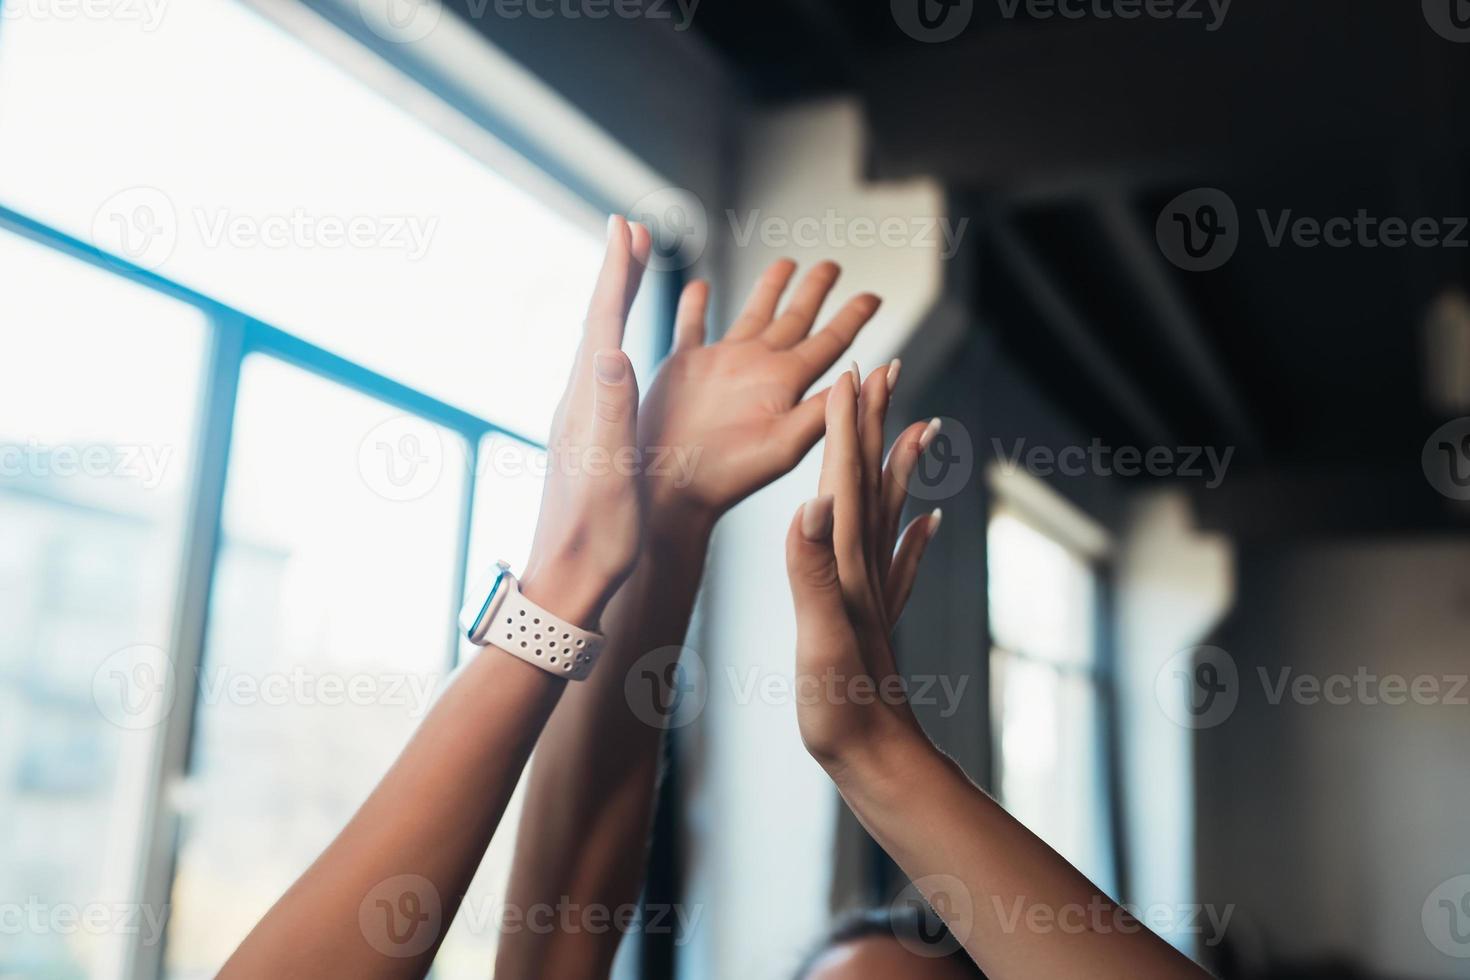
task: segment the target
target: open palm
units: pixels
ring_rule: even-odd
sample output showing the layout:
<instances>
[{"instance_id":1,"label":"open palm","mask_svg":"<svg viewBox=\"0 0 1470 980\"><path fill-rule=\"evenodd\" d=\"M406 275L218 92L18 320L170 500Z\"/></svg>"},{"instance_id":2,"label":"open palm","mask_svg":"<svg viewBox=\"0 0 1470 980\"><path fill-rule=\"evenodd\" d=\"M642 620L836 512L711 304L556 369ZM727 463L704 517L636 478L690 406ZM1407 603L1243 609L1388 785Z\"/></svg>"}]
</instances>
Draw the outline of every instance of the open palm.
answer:
<instances>
[{"instance_id":1,"label":"open palm","mask_svg":"<svg viewBox=\"0 0 1470 980\"><path fill-rule=\"evenodd\" d=\"M803 398L808 388L839 359L879 307L879 298L866 292L850 299L821 331L811 332L818 313L840 274L835 263L822 262L804 276L783 311L777 308L795 270L795 263L782 259L766 269L728 333L716 343L705 345L708 286L700 280L689 284L681 297L676 318L675 346L646 396L640 418L640 440L649 470L651 495L656 505L685 504L713 518L795 466L824 433L825 391Z\"/></svg>"}]
</instances>

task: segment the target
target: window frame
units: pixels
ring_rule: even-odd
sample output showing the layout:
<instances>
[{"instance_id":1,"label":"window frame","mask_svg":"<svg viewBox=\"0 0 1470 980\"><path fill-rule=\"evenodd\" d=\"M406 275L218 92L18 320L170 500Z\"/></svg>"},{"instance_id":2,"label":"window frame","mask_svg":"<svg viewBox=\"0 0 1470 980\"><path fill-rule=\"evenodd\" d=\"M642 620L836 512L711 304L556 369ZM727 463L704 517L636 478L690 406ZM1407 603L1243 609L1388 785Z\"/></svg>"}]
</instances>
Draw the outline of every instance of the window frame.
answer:
<instances>
[{"instance_id":1,"label":"window frame","mask_svg":"<svg viewBox=\"0 0 1470 980\"><path fill-rule=\"evenodd\" d=\"M1121 754L1118 730L1114 632L1114 564L1108 548L1093 537L1090 518L1059 498L1051 500L1020 481L1003 487L992 474L988 505L985 509L986 549L988 557L990 528L998 515L1007 514L1071 553L1090 572L1093 605L1092 628L1092 656L1087 664L1063 662L1002 644L991 629L987 631L986 670L993 679L997 656L1047 668L1061 677L1080 677L1088 686L1097 705L1096 731L1101 765L1102 817L1108 821L1105 837L1114 897L1120 899L1128 894L1127 868L1121 786ZM1004 770L999 727L1004 718L992 708L989 719L990 786L998 801L1005 806L1003 791ZM1058 506L1076 512L1070 519ZM988 609L990 584L987 576L986 600Z\"/></svg>"},{"instance_id":2,"label":"window frame","mask_svg":"<svg viewBox=\"0 0 1470 980\"><path fill-rule=\"evenodd\" d=\"M205 320L205 356L195 414L194 455L186 492L186 513L173 597L167 652L178 676L195 676L204 659L210 604L219 558L225 493L242 367L252 353L269 357L451 431L464 439L468 466L459 513L453 605L444 614L453 623L464 588L482 440L496 435L538 449L546 449L543 441L450 404L61 231L0 204L0 229L194 307ZM135 901L142 907L166 909L170 904L181 835L181 815L171 804L172 792L190 774L199 693L178 700L155 741L140 823L143 829L132 874ZM678 276L650 270L645 286L652 294L653 354L656 365L670 350ZM146 945L139 933L128 937L123 969L125 977L160 977L168 942L167 925L160 941ZM444 669L452 669L458 657L457 633L446 629ZM607 201L587 201L607 211Z\"/></svg>"}]
</instances>

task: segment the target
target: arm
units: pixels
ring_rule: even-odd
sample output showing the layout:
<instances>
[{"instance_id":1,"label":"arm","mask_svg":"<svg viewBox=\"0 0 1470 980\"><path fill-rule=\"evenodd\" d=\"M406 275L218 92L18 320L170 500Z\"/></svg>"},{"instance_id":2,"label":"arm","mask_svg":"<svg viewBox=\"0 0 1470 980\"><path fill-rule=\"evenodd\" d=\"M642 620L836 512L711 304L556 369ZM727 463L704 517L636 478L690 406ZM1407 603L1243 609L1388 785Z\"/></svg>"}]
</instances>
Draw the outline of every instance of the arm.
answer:
<instances>
[{"instance_id":1,"label":"arm","mask_svg":"<svg viewBox=\"0 0 1470 980\"><path fill-rule=\"evenodd\" d=\"M644 478L650 510L643 557L605 616L607 642L602 663L585 685L569 692L547 727L532 767L507 901L509 908L521 909L566 898L583 907L597 905L611 912L638 899L661 751L662 718L654 684L624 685L630 668L666 678L687 632L712 528L721 513L796 465L822 435L825 393L801 400L806 389L837 360L878 307L878 298L866 293L852 298L820 332L810 330L839 273L835 265L823 262L808 273L778 316L779 302L793 275L795 265L783 260L767 269L723 341L705 345L707 286L697 280L686 288L676 316L676 346L652 385L640 414L640 442L647 461L664 460ZM601 977L607 975L621 936L617 931L536 934L523 930L503 937L496 963L497 976ZM655 650L657 664L642 659Z\"/></svg>"},{"instance_id":2,"label":"arm","mask_svg":"<svg viewBox=\"0 0 1470 980\"><path fill-rule=\"evenodd\" d=\"M394 764L338 837L253 929L222 970L223 977L417 977L425 974L503 812L530 751L568 682L489 646L460 671ZM620 349L623 322L637 288L649 242L646 231L636 236L620 218L610 226L609 245L571 377L553 424L550 468L523 590L528 597L564 619L594 630L605 603L628 573L639 551L640 493L635 478L607 466L590 475L582 467L556 465L567 454L634 452L637 393L631 366Z\"/></svg>"},{"instance_id":3,"label":"arm","mask_svg":"<svg viewBox=\"0 0 1470 980\"><path fill-rule=\"evenodd\" d=\"M880 377L870 377L859 390L851 374L836 383L827 407L827 438L819 497L801 509L788 532L788 565L798 619L797 674L869 679L881 695L871 699L802 700L797 709L803 740L864 826L916 884L976 962L994 980L1065 976L1147 980L1206 977L1201 970L1155 935L1128 919L1087 879L980 790L926 739L898 685L883 683L898 677L888 633L911 587L919 553L935 529L936 518L918 518L894 553L893 538L907 480L924 445L926 427L914 425L899 437L885 470L881 461L883 420L888 396Z\"/></svg>"}]
</instances>

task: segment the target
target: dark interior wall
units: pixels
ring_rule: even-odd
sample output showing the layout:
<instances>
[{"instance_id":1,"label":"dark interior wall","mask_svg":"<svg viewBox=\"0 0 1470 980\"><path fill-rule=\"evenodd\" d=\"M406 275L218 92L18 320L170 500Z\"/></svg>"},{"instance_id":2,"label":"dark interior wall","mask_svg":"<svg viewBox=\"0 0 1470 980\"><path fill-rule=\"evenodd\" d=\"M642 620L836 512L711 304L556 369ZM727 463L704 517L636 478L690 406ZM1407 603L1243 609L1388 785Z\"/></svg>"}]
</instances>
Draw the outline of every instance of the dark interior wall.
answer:
<instances>
[{"instance_id":1,"label":"dark interior wall","mask_svg":"<svg viewBox=\"0 0 1470 980\"><path fill-rule=\"evenodd\" d=\"M683 17L676 4L646 4L643 17L567 17L496 14L499 5L478 0L445 0L445 5L542 80L674 184L694 192L710 207L724 200L730 189L729 161L734 159L746 105L733 77ZM523 10L512 3L506 9Z\"/></svg>"},{"instance_id":2,"label":"dark interior wall","mask_svg":"<svg viewBox=\"0 0 1470 980\"><path fill-rule=\"evenodd\" d=\"M1212 642L1227 651L1239 671L1239 702L1228 719L1196 734L1198 881L1201 902L1237 906L1228 938L1245 960L1237 976L1262 959L1301 961L1338 957L1385 977L1464 977L1464 961L1450 959L1428 941L1421 914L1435 886L1470 869L1466 814L1470 812L1470 688L1463 683L1470 666L1470 541L1402 538L1252 548L1241 557L1238 603ZM1439 703L1385 703L1404 694L1380 682L1391 675L1434 678ZM1293 697L1290 684L1327 680L1336 674L1353 680L1351 688L1328 685L1319 696ZM1279 700L1276 691L1284 676L1292 679Z\"/></svg>"}]
</instances>

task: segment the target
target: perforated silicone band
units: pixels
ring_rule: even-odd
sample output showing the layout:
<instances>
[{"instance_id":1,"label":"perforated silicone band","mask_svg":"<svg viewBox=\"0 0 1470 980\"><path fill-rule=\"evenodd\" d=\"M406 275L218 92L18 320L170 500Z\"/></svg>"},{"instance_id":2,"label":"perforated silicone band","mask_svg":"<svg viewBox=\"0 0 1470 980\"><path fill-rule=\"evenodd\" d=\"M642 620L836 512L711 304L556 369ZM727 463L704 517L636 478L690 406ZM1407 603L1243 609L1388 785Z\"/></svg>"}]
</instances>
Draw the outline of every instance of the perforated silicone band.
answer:
<instances>
[{"instance_id":1,"label":"perforated silicone band","mask_svg":"<svg viewBox=\"0 0 1470 980\"><path fill-rule=\"evenodd\" d=\"M569 680L581 680L588 676L604 645L604 637L566 622L524 596L515 577L502 567L502 578L495 596L481 614L482 622L466 625L471 640L482 645L493 645L529 663Z\"/></svg>"}]
</instances>

